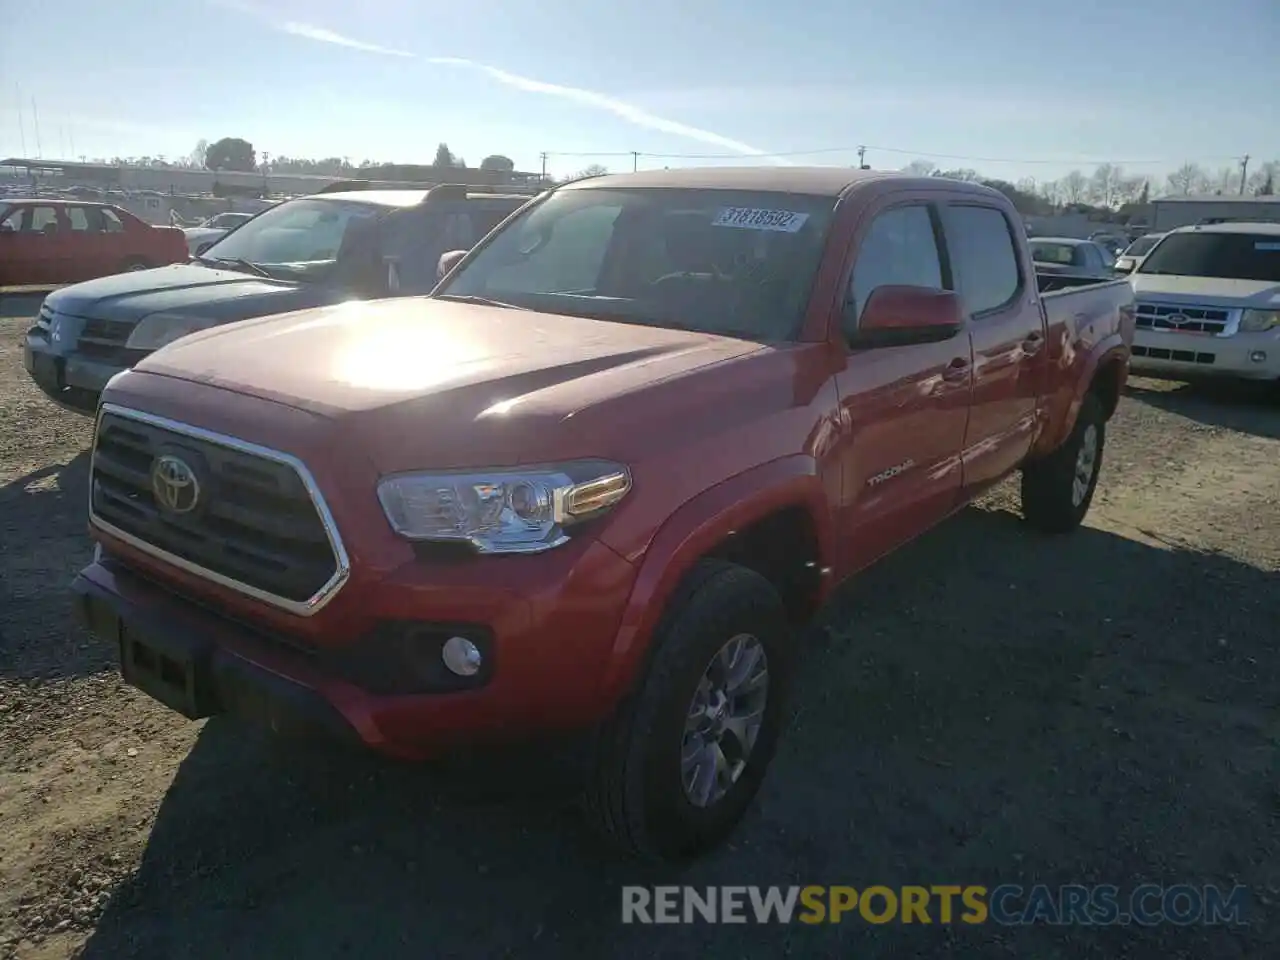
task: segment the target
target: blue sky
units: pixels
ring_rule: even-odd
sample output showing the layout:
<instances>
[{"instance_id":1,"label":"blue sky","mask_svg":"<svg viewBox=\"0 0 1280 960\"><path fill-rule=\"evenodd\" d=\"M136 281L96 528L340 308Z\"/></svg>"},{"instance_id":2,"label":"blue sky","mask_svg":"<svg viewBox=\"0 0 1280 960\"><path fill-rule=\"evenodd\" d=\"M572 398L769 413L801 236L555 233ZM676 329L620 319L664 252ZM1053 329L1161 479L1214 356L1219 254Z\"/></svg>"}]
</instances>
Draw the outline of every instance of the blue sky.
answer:
<instances>
[{"instance_id":1,"label":"blue sky","mask_svg":"<svg viewBox=\"0 0 1280 960\"><path fill-rule=\"evenodd\" d=\"M791 154L763 162L853 164L857 144L868 144L871 165L891 169L928 154L941 166L971 166L994 176L1051 178L1104 159L1123 163L1129 173L1158 175L1189 160L1215 170L1247 152L1260 160L1280 159L1280 8L1276 0L967 0L809 0L791 5L750 0L491 0L478 4L424 0L53 0L0 0L0 157L37 151L31 97L37 101L43 155L182 155L202 137L243 136L270 154L428 162L441 139L472 164L494 152L510 155L521 169L538 169L540 151L551 151L550 172L567 173L594 162L629 170L629 150L670 157L641 157L642 167L751 159L752 154Z\"/></svg>"}]
</instances>

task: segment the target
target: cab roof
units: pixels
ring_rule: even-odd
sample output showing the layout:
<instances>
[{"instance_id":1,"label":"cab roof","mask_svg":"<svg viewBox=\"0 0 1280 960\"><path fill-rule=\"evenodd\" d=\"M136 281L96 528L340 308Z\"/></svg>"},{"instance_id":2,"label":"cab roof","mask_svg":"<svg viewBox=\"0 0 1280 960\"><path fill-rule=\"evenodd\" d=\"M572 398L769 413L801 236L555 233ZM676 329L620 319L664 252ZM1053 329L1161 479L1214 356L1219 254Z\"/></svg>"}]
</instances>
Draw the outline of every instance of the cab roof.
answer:
<instances>
[{"instance_id":1,"label":"cab roof","mask_svg":"<svg viewBox=\"0 0 1280 960\"><path fill-rule=\"evenodd\" d=\"M724 166L684 168L601 175L566 184L562 189L648 188L727 190L794 193L821 196L839 197L857 183L890 178L916 179L902 174L837 167Z\"/></svg>"},{"instance_id":2,"label":"cab roof","mask_svg":"<svg viewBox=\"0 0 1280 960\"><path fill-rule=\"evenodd\" d=\"M1177 228L1168 232L1173 234L1188 233L1218 233L1241 234L1256 234L1272 236L1280 236L1280 222L1260 221L1233 221L1228 222L1209 224L1198 224Z\"/></svg>"}]
</instances>

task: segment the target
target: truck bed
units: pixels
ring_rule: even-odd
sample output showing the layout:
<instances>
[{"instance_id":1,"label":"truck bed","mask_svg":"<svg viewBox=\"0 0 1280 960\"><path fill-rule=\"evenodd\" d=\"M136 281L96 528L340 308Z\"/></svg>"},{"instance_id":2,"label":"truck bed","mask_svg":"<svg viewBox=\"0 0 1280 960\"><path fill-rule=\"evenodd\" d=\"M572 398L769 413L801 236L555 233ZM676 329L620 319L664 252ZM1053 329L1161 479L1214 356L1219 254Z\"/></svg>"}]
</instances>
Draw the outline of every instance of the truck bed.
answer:
<instances>
[{"instance_id":1,"label":"truck bed","mask_svg":"<svg viewBox=\"0 0 1280 960\"><path fill-rule=\"evenodd\" d=\"M1067 323L1072 330L1082 321L1087 323L1104 316L1113 316L1123 320L1125 314L1131 314L1134 301L1133 289L1127 278L1100 281L1088 278L1037 275L1048 326L1052 330L1058 323ZM1048 289L1044 288L1044 280L1049 280Z\"/></svg>"}]
</instances>

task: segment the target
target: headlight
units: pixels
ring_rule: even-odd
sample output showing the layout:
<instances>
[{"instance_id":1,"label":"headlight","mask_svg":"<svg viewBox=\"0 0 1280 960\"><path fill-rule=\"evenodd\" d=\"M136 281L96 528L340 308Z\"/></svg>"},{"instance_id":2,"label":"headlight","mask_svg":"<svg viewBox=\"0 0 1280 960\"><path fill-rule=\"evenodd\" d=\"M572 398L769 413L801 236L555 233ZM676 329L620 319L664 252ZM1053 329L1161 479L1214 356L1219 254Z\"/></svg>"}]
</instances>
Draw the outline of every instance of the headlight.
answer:
<instances>
[{"instance_id":1,"label":"headlight","mask_svg":"<svg viewBox=\"0 0 1280 960\"><path fill-rule=\"evenodd\" d=\"M1243 313L1240 325L1240 332L1264 332L1280 326L1280 310L1266 310L1246 309Z\"/></svg>"},{"instance_id":2,"label":"headlight","mask_svg":"<svg viewBox=\"0 0 1280 960\"><path fill-rule=\"evenodd\" d=\"M480 553L536 553L561 545L569 539L564 528L602 514L623 498L632 486L629 471L619 464L595 460L540 467L402 474L386 477L378 485L378 497L390 524L399 535L415 541L468 542Z\"/></svg>"},{"instance_id":3,"label":"headlight","mask_svg":"<svg viewBox=\"0 0 1280 960\"><path fill-rule=\"evenodd\" d=\"M184 336L216 325L217 321L207 318L199 318L160 313L145 317L134 329L126 343L126 348L144 350L156 350Z\"/></svg>"}]
</instances>

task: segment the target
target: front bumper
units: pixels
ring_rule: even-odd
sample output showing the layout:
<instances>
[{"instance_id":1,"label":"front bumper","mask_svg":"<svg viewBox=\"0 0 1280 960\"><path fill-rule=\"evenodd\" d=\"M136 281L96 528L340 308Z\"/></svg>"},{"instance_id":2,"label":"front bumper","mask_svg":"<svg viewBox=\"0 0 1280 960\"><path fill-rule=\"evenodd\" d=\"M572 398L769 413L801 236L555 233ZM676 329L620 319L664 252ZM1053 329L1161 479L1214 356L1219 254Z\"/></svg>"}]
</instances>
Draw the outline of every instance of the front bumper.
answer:
<instances>
[{"instance_id":1,"label":"front bumper","mask_svg":"<svg viewBox=\"0 0 1280 960\"><path fill-rule=\"evenodd\" d=\"M117 364L89 358L73 352L67 353L56 351L42 331L34 330L25 335L23 346L23 362L26 370L36 384L50 399L73 412L90 415L95 413L99 397L107 382L126 367Z\"/></svg>"},{"instance_id":2,"label":"front bumper","mask_svg":"<svg viewBox=\"0 0 1280 960\"><path fill-rule=\"evenodd\" d=\"M1131 368L1134 373L1179 378L1223 377L1257 380L1280 380L1280 329L1259 333L1238 333L1224 337L1208 335L1139 329L1136 333L1132 351Z\"/></svg>"},{"instance_id":3,"label":"front bumper","mask_svg":"<svg viewBox=\"0 0 1280 960\"><path fill-rule=\"evenodd\" d=\"M263 624L206 603L201 595L179 592L131 561L103 553L76 577L71 587L78 621L118 650L124 680L192 720L226 713L283 733L318 734L405 759L423 759L472 743L509 741L588 726L607 708L598 691L625 601L634 579L634 568L603 545L583 542L575 559L555 557L550 566L571 566L558 591L515 597L509 587L477 583L448 600L433 600L434 589L417 569L401 570L375 588L369 584L358 599L364 625L349 632L308 639L272 631ZM420 669L421 683L407 687L387 675L400 665L378 661L380 628L389 623L419 623L424 626L476 631L487 638L488 671L469 687L450 686L443 670Z\"/></svg>"}]
</instances>

